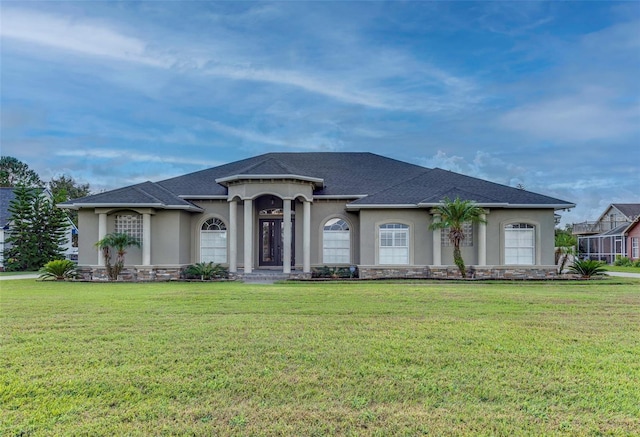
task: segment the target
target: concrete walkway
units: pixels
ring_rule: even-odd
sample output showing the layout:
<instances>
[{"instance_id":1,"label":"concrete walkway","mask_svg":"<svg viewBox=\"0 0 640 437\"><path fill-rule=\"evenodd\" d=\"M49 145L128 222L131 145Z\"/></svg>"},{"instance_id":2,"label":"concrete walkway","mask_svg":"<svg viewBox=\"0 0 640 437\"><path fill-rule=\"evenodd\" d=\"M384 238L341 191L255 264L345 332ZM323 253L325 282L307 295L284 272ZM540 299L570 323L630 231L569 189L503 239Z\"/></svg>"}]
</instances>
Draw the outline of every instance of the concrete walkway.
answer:
<instances>
[{"instance_id":1,"label":"concrete walkway","mask_svg":"<svg viewBox=\"0 0 640 437\"><path fill-rule=\"evenodd\" d=\"M0 276L0 281L7 280L28 279L36 279L38 278L38 274L25 274L23 275L14 275Z\"/></svg>"},{"instance_id":2,"label":"concrete walkway","mask_svg":"<svg viewBox=\"0 0 640 437\"><path fill-rule=\"evenodd\" d=\"M624 277L636 278L640 278L640 273L617 272L607 272L605 273L609 276Z\"/></svg>"}]
</instances>

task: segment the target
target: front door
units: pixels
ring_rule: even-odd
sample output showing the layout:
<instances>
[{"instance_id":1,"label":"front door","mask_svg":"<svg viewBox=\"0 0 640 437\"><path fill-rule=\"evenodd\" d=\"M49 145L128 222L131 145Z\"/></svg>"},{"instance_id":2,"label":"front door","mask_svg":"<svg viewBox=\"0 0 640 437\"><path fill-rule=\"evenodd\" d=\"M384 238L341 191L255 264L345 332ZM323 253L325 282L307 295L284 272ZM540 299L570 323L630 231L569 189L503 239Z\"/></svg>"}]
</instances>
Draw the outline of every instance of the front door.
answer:
<instances>
[{"instance_id":1,"label":"front door","mask_svg":"<svg viewBox=\"0 0 640 437\"><path fill-rule=\"evenodd\" d=\"M259 262L260 266L283 266L283 250L284 224L282 219L269 219L259 219L260 229L260 251ZM294 265L294 249L295 245L293 236L294 232L292 232L292 246L291 250L292 254L291 259L292 265ZM292 220L292 228L294 228Z\"/></svg>"}]
</instances>

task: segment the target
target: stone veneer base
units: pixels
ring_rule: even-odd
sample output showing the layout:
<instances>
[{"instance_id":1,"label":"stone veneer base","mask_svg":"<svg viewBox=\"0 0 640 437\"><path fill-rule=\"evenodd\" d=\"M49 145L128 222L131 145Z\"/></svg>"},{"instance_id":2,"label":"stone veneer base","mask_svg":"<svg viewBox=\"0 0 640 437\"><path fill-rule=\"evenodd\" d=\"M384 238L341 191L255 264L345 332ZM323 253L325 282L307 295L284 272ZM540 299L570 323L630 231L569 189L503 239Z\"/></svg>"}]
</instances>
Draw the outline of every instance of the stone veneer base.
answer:
<instances>
[{"instance_id":1,"label":"stone veneer base","mask_svg":"<svg viewBox=\"0 0 640 437\"><path fill-rule=\"evenodd\" d=\"M358 266L360 279L393 279L397 278L408 279L462 279L457 266ZM557 272L557 266L468 266L467 271L467 278L478 279L496 279L515 280L534 279L538 280L543 279L557 279L561 277Z\"/></svg>"},{"instance_id":2,"label":"stone veneer base","mask_svg":"<svg viewBox=\"0 0 640 437\"><path fill-rule=\"evenodd\" d=\"M457 266L358 266L359 278L364 280L379 279L461 279ZM475 279L535 280L567 278L567 275L558 275L556 266L468 266L468 278ZM151 282L174 281L182 279L182 272L186 266L130 266L125 268L119 277L117 281L142 282L146 281ZM109 280L104 267L94 266L81 266L76 269L84 281L105 282ZM311 279L311 273L295 271L289 275L289 279L296 280L306 280ZM229 274L229 280L242 280L243 272L233 272Z\"/></svg>"}]
</instances>

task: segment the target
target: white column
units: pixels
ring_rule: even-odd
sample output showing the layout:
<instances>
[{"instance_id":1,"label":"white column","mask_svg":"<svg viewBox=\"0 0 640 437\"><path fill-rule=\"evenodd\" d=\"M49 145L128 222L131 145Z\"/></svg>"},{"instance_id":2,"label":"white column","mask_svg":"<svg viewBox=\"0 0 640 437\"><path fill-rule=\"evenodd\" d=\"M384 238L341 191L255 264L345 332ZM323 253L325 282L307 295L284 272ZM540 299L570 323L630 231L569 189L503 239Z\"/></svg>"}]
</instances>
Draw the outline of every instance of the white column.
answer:
<instances>
[{"instance_id":1,"label":"white column","mask_svg":"<svg viewBox=\"0 0 640 437\"><path fill-rule=\"evenodd\" d=\"M432 244L433 252L433 265L438 266L442 265L441 254L441 229L434 229L432 232L433 246ZM433 222L436 223L440 222L441 218L440 214L433 214Z\"/></svg>"},{"instance_id":2,"label":"white column","mask_svg":"<svg viewBox=\"0 0 640 437\"><path fill-rule=\"evenodd\" d=\"M244 200L244 273L252 273L253 249L253 207L251 198Z\"/></svg>"},{"instance_id":3,"label":"white column","mask_svg":"<svg viewBox=\"0 0 640 437\"><path fill-rule=\"evenodd\" d=\"M291 273L291 245L292 241L291 200L285 199L283 201L283 225L284 229L283 238L283 273L287 274Z\"/></svg>"},{"instance_id":4,"label":"white column","mask_svg":"<svg viewBox=\"0 0 640 437\"><path fill-rule=\"evenodd\" d=\"M98 241L102 240L107 234L107 213L100 213L98 219ZM106 261L104 257L101 249L98 249L98 265L102 266L106 266Z\"/></svg>"},{"instance_id":5,"label":"white column","mask_svg":"<svg viewBox=\"0 0 640 437\"><path fill-rule=\"evenodd\" d=\"M485 222L480 222L478 229L478 265L482 266L486 266L486 259L487 251L486 247L487 239L487 235L486 214L482 214L481 217Z\"/></svg>"},{"instance_id":6,"label":"white column","mask_svg":"<svg viewBox=\"0 0 640 437\"><path fill-rule=\"evenodd\" d=\"M308 200L303 200L303 272L307 273L311 272L310 255L311 237L311 204Z\"/></svg>"},{"instance_id":7,"label":"white column","mask_svg":"<svg viewBox=\"0 0 640 437\"><path fill-rule=\"evenodd\" d=\"M147 213L143 213L143 230L142 253L142 265L146 266L150 266L151 264L151 215Z\"/></svg>"},{"instance_id":8,"label":"white column","mask_svg":"<svg viewBox=\"0 0 640 437\"><path fill-rule=\"evenodd\" d=\"M237 205L237 200L233 200L229 202L229 272L237 272Z\"/></svg>"}]
</instances>

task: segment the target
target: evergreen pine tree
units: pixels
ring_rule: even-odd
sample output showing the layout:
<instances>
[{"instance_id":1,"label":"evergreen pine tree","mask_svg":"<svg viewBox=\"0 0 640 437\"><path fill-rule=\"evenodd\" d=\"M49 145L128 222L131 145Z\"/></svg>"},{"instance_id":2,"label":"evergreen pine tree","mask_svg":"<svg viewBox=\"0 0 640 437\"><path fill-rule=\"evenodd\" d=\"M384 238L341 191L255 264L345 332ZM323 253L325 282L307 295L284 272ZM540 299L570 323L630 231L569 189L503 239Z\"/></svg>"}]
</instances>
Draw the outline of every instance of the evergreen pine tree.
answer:
<instances>
[{"instance_id":1,"label":"evergreen pine tree","mask_svg":"<svg viewBox=\"0 0 640 437\"><path fill-rule=\"evenodd\" d=\"M42 237L38 239L38 255L37 263L39 268L48 262L57 259L64 259L64 246L67 229L70 225L65 211L56 207L56 203L61 202L60 196L52 198L44 196L40 196L34 205L35 220L33 222L37 229L32 230Z\"/></svg>"},{"instance_id":2,"label":"evergreen pine tree","mask_svg":"<svg viewBox=\"0 0 640 437\"><path fill-rule=\"evenodd\" d=\"M66 229L69 224L64 211L55 206L55 199L48 198L41 189L30 188L23 186L17 186L14 191L15 197L8 208L11 215L11 227L10 234L6 241L7 248L4 253L5 265L6 270L14 271L37 270L50 260L63 258L62 253Z\"/></svg>"},{"instance_id":3,"label":"evergreen pine tree","mask_svg":"<svg viewBox=\"0 0 640 437\"><path fill-rule=\"evenodd\" d=\"M9 271L17 271L28 270L31 266L30 260L34 258L37 254L37 234L32 233L33 205L35 200L38 196L37 190L23 185L18 185L14 190L15 197L11 202L8 209L11 215L11 219L10 232L5 242L4 260L5 269Z\"/></svg>"}]
</instances>

